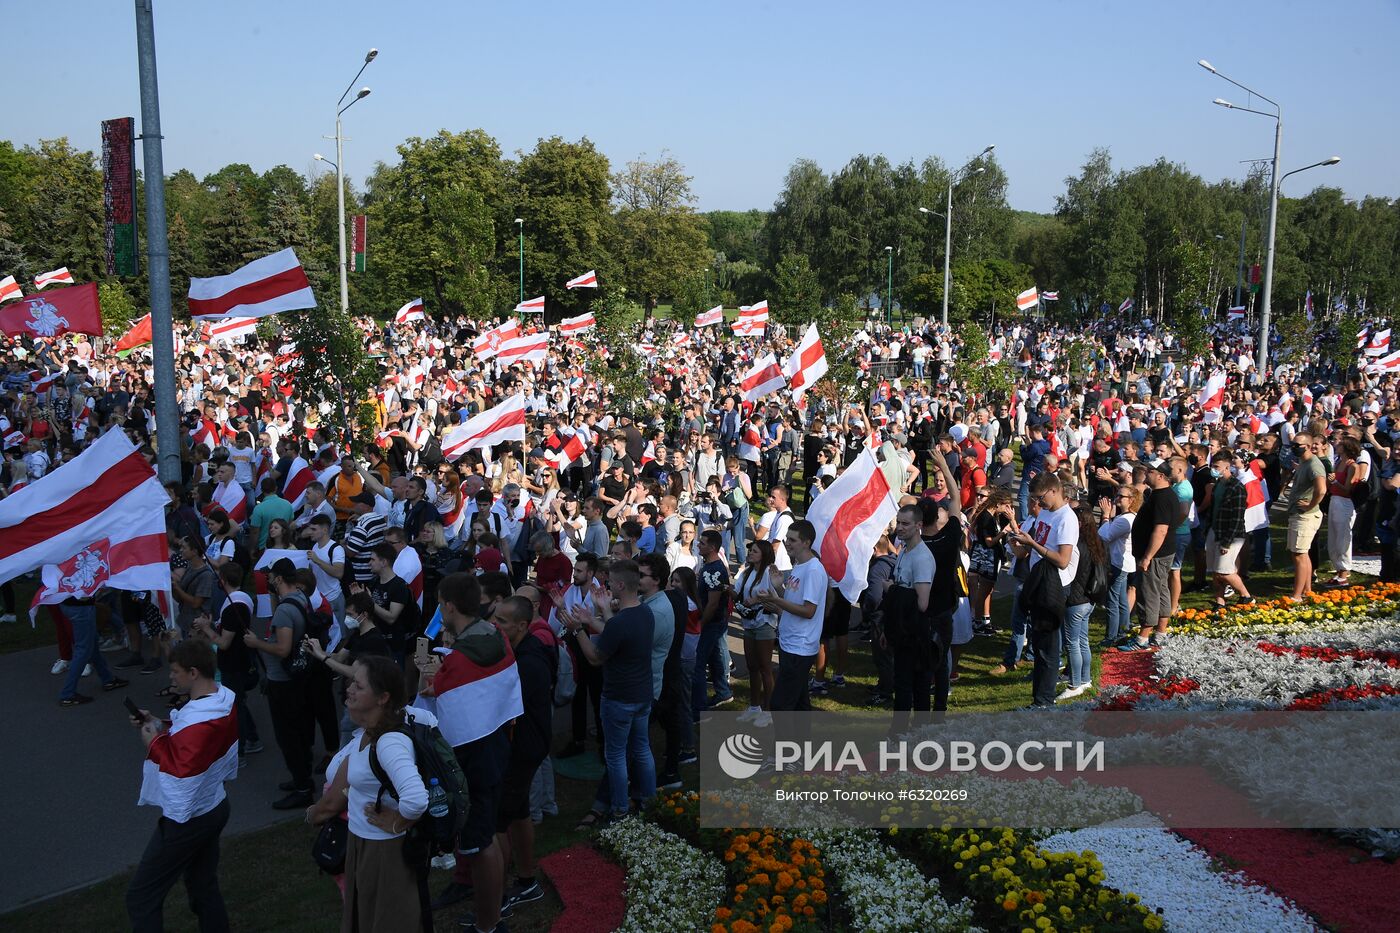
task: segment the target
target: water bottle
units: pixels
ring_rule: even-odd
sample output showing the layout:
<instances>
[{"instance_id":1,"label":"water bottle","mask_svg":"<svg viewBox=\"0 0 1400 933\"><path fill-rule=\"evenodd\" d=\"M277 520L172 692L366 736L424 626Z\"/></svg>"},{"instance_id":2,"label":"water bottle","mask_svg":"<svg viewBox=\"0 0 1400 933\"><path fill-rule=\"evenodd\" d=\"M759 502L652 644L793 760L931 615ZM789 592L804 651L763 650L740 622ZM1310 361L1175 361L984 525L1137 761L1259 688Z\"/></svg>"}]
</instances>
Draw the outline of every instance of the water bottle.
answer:
<instances>
[{"instance_id":1,"label":"water bottle","mask_svg":"<svg viewBox=\"0 0 1400 933\"><path fill-rule=\"evenodd\" d=\"M449 810L448 796L445 790L441 787L437 778L432 778L429 783L428 794L428 814L432 817L439 819L447 817Z\"/></svg>"}]
</instances>

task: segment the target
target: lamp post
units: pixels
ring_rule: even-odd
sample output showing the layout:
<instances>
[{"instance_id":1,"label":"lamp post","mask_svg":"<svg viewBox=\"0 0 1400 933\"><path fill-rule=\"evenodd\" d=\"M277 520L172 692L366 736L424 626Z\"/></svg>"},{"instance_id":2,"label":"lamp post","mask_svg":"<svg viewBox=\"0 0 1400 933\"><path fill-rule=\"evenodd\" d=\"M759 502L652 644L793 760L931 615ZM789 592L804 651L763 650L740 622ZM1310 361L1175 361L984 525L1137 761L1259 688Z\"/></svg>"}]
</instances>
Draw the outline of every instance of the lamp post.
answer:
<instances>
[{"instance_id":1,"label":"lamp post","mask_svg":"<svg viewBox=\"0 0 1400 933\"><path fill-rule=\"evenodd\" d=\"M523 304L524 299L523 278L523 218L515 218L514 222L517 224L519 232L519 302Z\"/></svg>"},{"instance_id":2,"label":"lamp post","mask_svg":"<svg viewBox=\"0 0 1400 933\"><path fill-rule=\"evenodd\" d=\"M353 105L371 93L370 87L362 87L348 104L343 103L365 69L378 55L378 48L371 48L366 54L359 70L338 100L335 129L336 159L332 164L336 168L339 247L339 278L342 312L349 313L348 291L348 277L344 193L342 115ZM318 154L314 157L320 161L328 161Z\"/></svg>"},{"instance_id":3,"label":"lamp post","mask_svg":"<svg viewBox=\"0 0 1400 933\"><path fill-rule=\"evenodd\" d=\"M985 168L980 166L969 172L968 170L973 164L992 152L995 148L994 144L988 146L980 153L955 172L950 178L946 193L945 222L945 247L941 325L946 328L948 324L948 309L951 280L950 264L952 195L955 186L968 178L985 172ZM935 216L937 214L924 207L919 207L920 212Z\"/></svg>"},{"instance_id":4,"label":"lamp post","mask_svg":"<svg viewBox=\"0 0 1400 933\"><path fill-rule=\"evenodd\" d=\"M887 246L883 249L887 252L888 262L887 287L886 312L886 319L887 327L892 326L892 276L893 246Z\"/></svg>"}]
</instances>

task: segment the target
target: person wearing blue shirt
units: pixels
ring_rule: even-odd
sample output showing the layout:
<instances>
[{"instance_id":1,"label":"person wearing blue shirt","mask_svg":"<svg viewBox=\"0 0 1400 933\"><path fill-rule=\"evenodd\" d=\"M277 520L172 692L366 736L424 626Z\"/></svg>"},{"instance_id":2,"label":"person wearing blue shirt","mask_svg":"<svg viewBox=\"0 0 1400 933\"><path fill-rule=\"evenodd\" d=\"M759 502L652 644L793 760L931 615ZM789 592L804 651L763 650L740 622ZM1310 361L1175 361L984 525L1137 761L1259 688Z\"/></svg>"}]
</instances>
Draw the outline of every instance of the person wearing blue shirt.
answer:
<instances>
[{"instance_id":1,"label":"person wearing blue shirt","mask_svg":"<svg viewBox=\"0 0 1400 933\"><path fill-rule=\"evenodd\" d=\"M1051 451L1051 446L1044 436L1044 429L1039 426L1027 427L1030 441L1021 448L1023 466L1018 495L1020 520L1024 522L1029 513L1029 493L1030 485L1034 478L1045 469L1045 458Z\"/></svg>"}]
</instances>

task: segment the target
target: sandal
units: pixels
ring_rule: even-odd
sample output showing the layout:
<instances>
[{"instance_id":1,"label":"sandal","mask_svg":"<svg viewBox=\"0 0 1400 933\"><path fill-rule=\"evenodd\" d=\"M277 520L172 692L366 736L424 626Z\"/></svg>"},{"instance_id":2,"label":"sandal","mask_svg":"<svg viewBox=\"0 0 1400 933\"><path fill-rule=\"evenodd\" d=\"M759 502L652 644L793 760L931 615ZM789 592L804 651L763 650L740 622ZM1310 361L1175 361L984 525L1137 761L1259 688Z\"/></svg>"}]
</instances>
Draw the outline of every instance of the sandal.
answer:
<instances>
[{"instance_id":1,"label":"sandal","mask_svg":"<svg viewBox=\"0 0 1400 933\"><path fill-rule=\"evenodd\" d=\"M595 809L591 809L579 822L575 827L575 832L586 832L598 827L604 822L607 814L601 811Z\"/></svg>"}]
</instances>

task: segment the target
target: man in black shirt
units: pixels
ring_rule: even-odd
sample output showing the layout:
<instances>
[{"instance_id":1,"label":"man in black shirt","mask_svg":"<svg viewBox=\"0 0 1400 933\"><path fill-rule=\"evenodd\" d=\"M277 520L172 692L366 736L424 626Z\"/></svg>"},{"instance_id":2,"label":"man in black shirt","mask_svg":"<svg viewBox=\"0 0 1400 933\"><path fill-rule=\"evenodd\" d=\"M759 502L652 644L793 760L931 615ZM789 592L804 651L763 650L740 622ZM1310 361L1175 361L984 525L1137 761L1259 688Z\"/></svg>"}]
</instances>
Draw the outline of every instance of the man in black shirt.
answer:
<instances>
[{"instance_id":1,"label":"man in black shirt","mask_svg":"<svg viewBox=\"0 0 1400 933\"><path fill-rule=\"evenodd\" d=\"M236 561L228 560L218 570L219 582L225 595L215 621L208 615L199 615L193 622L196 632L217 647L216 660L221 682L234 693L239 730L239 755L244 756L263 751L263 746L259 738L257 726L247 702L247 693L257 686L258 676L253 652L243 643L243 634L249 630L252 622L252 600L242 589L244 570Z\"/></svg>"},{"instance_id":2,"label":"man in black shirt","mask_svg":"<svg viewBox=\"0 0 1400 933\"><path fill-rule=\"evenodd\" d=\"M1178 523L1180 503L1171 484L1169 464L1163 463L1161 467L1147 472L1150 491L1134 522L1131 534L1132 552L1141 577L1137 604L1142 614L1142 624L1137 638L1119 647L1120 651L1144 650L1152 643L1158 643L1166 633L1171 613L1170 574L1175 545L1173 530Z\"/></svg>"},{"instance_id":3,"label":"man in black shirt","mask_svg":"<svg viewBox=\"0 0 1400 933\"><path fill-rule=\"evenodd\" d=\"M407 655L408 649L407 640L418 634L420 626L417 604L406 582L394 574L393 569L396 553L392 545L381 543L373 548L370 555L370 568L375 577L361 589L359 584L352 584L351 592L367 591L375 603L375 623L384 629L390 645L391 652L398 661Z\"/></svg>"}]
</instances>

